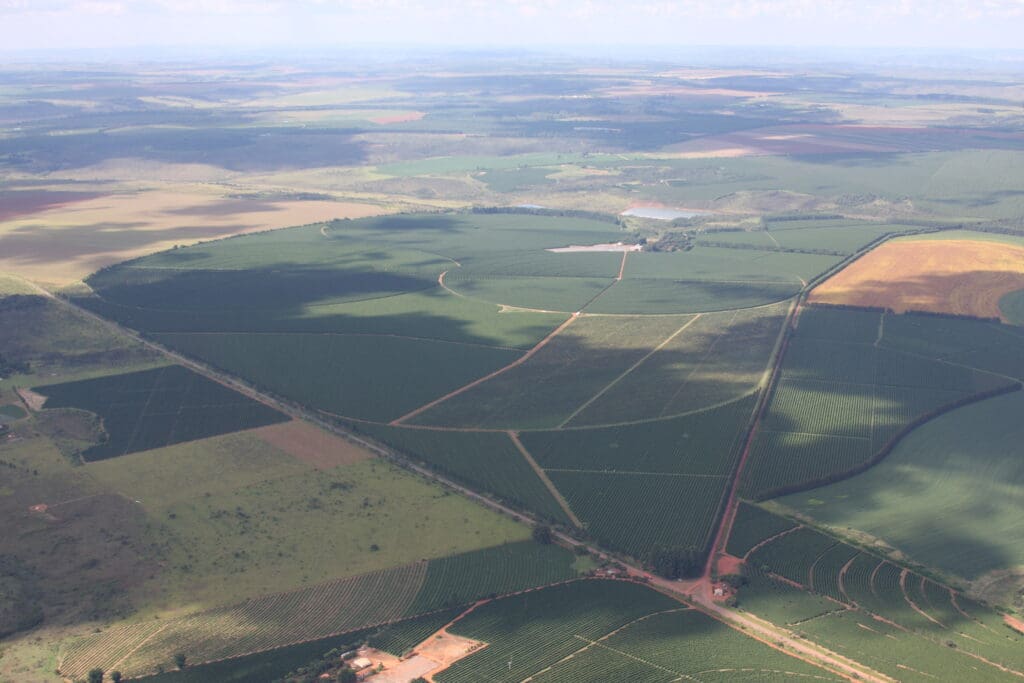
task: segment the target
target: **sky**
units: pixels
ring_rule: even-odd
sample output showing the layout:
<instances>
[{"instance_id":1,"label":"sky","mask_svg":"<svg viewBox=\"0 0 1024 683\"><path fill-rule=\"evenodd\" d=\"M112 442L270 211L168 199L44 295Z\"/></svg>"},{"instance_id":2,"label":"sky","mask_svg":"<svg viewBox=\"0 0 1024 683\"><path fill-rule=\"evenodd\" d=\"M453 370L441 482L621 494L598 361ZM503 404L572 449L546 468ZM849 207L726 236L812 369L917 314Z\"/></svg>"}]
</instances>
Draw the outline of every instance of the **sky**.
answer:
<instances>
[{"instance_id":1,"label":"sky","mask_svg":"<svg viewBox=\"0 0 1024 683\"><path fill-rule=\"evenodd\" d=\"M517 47L590 46L610 49L614 46L758 45L796 47L878 47L1018 49L1024 46L1024 0L348 0L0 0L0 51L97 48L116 49L144 47L271 48L345 47L372 44L442 47Z\"/></svg>"}]
</instances>

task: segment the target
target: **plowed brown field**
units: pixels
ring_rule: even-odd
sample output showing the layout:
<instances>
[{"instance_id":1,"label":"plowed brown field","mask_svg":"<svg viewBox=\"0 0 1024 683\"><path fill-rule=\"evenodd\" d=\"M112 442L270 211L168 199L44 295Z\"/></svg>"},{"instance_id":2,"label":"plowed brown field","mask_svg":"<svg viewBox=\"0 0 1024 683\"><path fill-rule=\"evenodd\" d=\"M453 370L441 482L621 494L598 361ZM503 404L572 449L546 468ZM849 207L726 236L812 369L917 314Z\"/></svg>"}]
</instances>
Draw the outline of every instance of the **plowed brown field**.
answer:
<instances>
[{"instance_id":1,"label":"plowed brown field","mask_svg":"<svg viewBox=\"0 0 1024 683\"><path fill-rule=\"evenodd\" d=\"M1024 247L992 241L957 240L900 240L886 243L862 257L812 291L809 298L810 303L819 303L891 308L898 313L910 310L988 317L1002 317L998 303L1002 295L1024 288Z\"/></svg>"}]
</instances>

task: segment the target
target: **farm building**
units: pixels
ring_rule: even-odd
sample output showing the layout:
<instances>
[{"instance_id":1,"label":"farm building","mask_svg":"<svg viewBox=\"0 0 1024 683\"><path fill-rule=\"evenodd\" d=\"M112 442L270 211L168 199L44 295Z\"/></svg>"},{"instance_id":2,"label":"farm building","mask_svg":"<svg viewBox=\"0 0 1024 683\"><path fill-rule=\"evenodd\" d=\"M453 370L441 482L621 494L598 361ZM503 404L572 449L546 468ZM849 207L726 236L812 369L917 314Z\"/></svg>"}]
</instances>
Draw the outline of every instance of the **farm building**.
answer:
<instances>
[{"instance_id":1,"label":"farm building","mask_svg":"<svg viewBox=\"0 0 1024 683\"><path fill-rule=\"evenodd\" d=\"M365 657L358 657L349 662L350 668L357 672L365 670L372 667L372 661Z\"/></svg>"}]
</instances>

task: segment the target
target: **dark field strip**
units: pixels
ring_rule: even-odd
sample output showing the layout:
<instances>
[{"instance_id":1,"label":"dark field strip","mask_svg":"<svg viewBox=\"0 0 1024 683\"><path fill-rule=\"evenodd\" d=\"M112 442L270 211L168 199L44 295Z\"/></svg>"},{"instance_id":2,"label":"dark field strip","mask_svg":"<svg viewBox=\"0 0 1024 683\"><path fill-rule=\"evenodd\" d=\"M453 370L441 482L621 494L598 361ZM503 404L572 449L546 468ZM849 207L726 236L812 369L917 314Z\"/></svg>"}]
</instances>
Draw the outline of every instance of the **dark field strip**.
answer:
<instances>
[{"instance_id":1,"label":"dark field strip","mask_svg":"<svg viewBox=\"0 0 1024 683\"><path fill-rule=\"evenodd\" d=\"M107 437L104 442L86 449L81 455L85 461L95 461L184 442L286 421L288 416L181 366L174 365L138 372L40 387L35 391L47 397L45 408L74 408L88 411L100 416Z\"/></svg>"},{"instance_id":2,"label":"dark field strip","mask_svg":"<svg viewBox=\"0 0 1024 683\"><path fill-rule=\"evenodd\" d=\"M644 560L653 549L659 546L690 549L698 553L706 553L728 481L727 476L667 476L663 474L567 471L549 471L550 479L567 500L571 509L585 524L590 535L605 547Z\"/></svg>"},{"instance_id":3,"label":"dark field strip","mask_svg":"<svg viewBox=\"0 0 1024 683\"><path fill-rule=\"evenodd\" d=\"M531 541L523 541L431 560L428 564L422 586L408 610L408 614L417 614L458 605L463 605L492 594L507 594L571 579L577 574L573 566L575 558L568 550L556 545L540 545Z\"/></svg>"},{"instance_id":4,"label":"dark field strip","mask_svg":"<svg viewBox=\"0 0 1024 683\"><path fill-rule=\"evenodd\" d=\"M738 507L726 548L727 553L742 558L756 545L765 540L795 527L796 523L786 518L772 514L757 506L741 502Z\"/></svg>"},{"instance_id":5,"label":"dark field strip","mask_svg":"<svg viewBox=\"0 0 1024 683\"><path fill-rule=\"evenodd\" d=\"M401 337L300 334L159 334L154 336L158 341L246 380L261 389L340 416L386 422L510 363L522 354L514 350Z\"/></svg>"}]
</instances>

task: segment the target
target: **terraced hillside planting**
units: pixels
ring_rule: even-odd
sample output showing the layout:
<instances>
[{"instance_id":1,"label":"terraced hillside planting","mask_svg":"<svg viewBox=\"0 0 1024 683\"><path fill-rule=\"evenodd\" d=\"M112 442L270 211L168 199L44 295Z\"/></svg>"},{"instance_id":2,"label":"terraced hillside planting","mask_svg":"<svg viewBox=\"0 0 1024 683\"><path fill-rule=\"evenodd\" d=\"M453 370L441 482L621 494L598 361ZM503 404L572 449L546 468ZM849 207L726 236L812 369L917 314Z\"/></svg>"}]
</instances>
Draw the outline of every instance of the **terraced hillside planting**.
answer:
<instances>
[{"instance_id":1,"label":"terraced hillside planting","mask_svg":"<svg viewBox=\"0 0 1024 683\"><path fill-rule=\"evenodd\" d=\"M80 454L84 461L95 461L221 434L285 421L290 419L280 412L180 366L167 366L161 368L74 382L37 387L36 391L47 397L44 407L48 409L71 408L89 411L100 417L106 440L85 450Z\"/></svg>"},{"instance_id":2,"label":"terraced hillside planting","mask_svg":"<svg viewBox=\"0 0 1024 683\"><path fill-rule=\"evenodd\" d=\"M844 653L899 680L926 680L956 674L970 680L1013 680L1024 667L1023 637L1002 624L1000 614L933 580L878 556L815 530L780 518L770 522L771 513L748 506L735 521L749 539L756 538L753 528L761 528L763 538L744 554L750 582L739 590L740 607L780 623L837 652Z\"/></svg>"}]
</instances>

